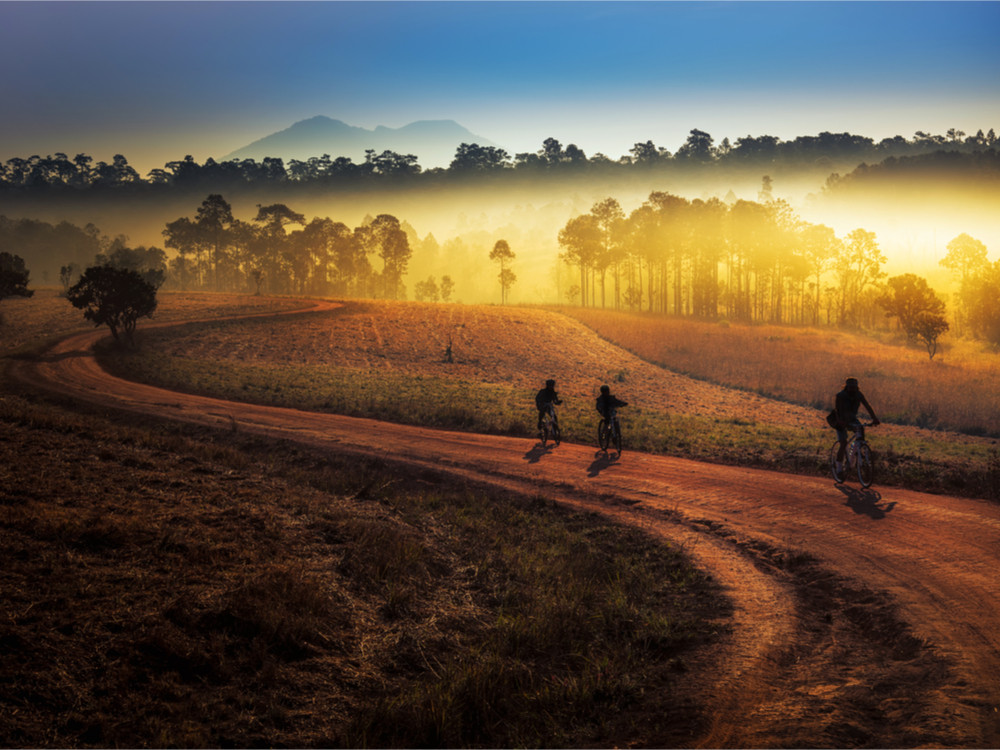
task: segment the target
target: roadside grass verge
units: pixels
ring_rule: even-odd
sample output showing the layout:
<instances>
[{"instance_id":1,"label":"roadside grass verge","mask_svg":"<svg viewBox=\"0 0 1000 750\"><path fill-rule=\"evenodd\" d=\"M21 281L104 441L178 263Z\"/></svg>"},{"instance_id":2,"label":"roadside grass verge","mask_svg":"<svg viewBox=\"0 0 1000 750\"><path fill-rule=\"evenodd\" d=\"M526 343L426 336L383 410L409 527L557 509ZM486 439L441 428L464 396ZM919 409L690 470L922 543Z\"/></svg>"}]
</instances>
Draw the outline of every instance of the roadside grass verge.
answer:
<instances>
[{"instance_id":1,"label":"roadside grass verge","mask_svg":"<svg viewBox=\"0 0 1000 750\"><path fill-rule=\"evenodd\" d=\"M688 564L681 550L590 514L568 511L547 500L486 491L380 461L323 453L284 442L193 427L122 414L109 415L8 387L0 388L0 522L5 617L1 618L0 741L4 746L329 746L605 746L635 744L670 746L698 732L702 720L684 689L693 649L717 639L731 611L715 585Z\"/></svg>"},{"instance_id":2,"label":"roadside grass verge","mask_svg":"<svg viewBox=\"0 0 1000 750\"><path fill-rule=\"evenodd\" d=\"M299 364L246 364L224 358L204 359L162 353L160 345L170 331L147 333L145 344L132 352L106 346L98 353L104 367L121 377L180 391L233 400L372 418L413 425L533 438L537 434L532 390L506 385L440 377L414 375L387 369L366 369ZM728 464L742 465L815 475L826 475L832 434L824 431L818 441L816 429L769 424L751 419L680 415L661 410L630 406L621 411L626 449ZM876 455L878 484L1000 500L1000 455L996 446L983 443L960 443L924 438L881 438L876 432L869 436ZM565 441L596 445L597 415L590 400L571 399L558 409Z\"/></svg>"}]
</instances>

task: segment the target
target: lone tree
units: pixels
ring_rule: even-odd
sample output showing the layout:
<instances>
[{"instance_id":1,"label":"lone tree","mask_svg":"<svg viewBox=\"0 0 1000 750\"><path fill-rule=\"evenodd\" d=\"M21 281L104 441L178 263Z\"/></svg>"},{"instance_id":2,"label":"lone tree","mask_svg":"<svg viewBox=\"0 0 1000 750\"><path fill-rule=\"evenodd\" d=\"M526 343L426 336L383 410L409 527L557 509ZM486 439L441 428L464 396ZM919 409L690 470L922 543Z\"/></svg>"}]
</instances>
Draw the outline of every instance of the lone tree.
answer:
<instances>
[{"instance_id":1,"label":"lone tree","mask_svg":"<svg viewBox=\"0 0 1000 750\"><path fill-rule=\"evenodd\" d=\"M888 317L896 317L911 341L918 339L923 342L932 360L937 350L937 338L950 328L945 319L945 304L928 285L926 280L914 274L909 273L889 278L884 292L876 301L885 310Z\"/></svg>"},{"instance_id":2,"label":"lone tree","mask_svg":"<svg viewBox=\"0 0 1000 750\"><path fill-rule=\"evenodd\" d=\"M80 272L80 268L78 264L71 262L70 264L61 266L59 275L60 281L63 287L63 296L65 296L73 282L74 278L79 276Z\"/></svg>"},{"instance_id":3,"label":"lone tree","mask_svg":"<svg viewBox=\"0 0 1000 750\"><path fill-rule=\"evenodd\" d=\"M157 306L156 288L142 277L137 271L105 265L88 267L77 283L68 290L67 297L74 307L84 310L85 318L94 322L96 326L107 324L116 342L134 345L133 333L139 317L151 317Z\"/></svg>"},{"instance_id":4,"label":"lone tree","mask_svg":"<svg viewBox=\"0 0 1000 750\"><path fill-rule=\"evenodd\" d=\"M19 255L13 255L7 252L0 252L0 301L8 297L18 296L25 297L31 297L34 292L28 289L29 273L26 268L24 260Z\"/></svg>"},{"instance_id":5,"label":"lone tree","mask_svg":"<svg viewBox=\"0 0 1000 750\"><path fill-rule=\"evenodd\" d=\"M958 281L960 290L957 299L956 321L960 331L968 324L970 316L970 307L969 302L977 279L990 264L987 257L987 247L980 241L964 233L951 240L947 245L948 255L939 261L940 265L949 269Z\"/></svg>"},{"instance_id":6,"label":"lone tree","mask_svg":"<svg viewBox=\"0 0 1000 750\"><path fill-rule=\"evenodd\" d=\"M889 278L882 294L877 299L878 304L885 310L887 317L896 317L907 335L911 340L915 338L915 324L918 315L925 312L943 315L945 311L945 304L928 285L925 279L914 274L908 273Z\"/></svg>"},{"instance_id":7,"label":"lone tree","mask_svg":"<svg viewBox=\"0 0 1000 750\"><path fill-rule=\"evenodd\" d=\"M414 287L415 298L419 301L425 301L438 302L440 295L439 286L433 276L429 276L426 281L417 282Z\"/></svg>"},{"instance_id":8,"label":"lone tree","mask_svg":"<svg viewBox=\"0 0 1000 750\"><path fill-rule=\"evenodd\" d=\"M942 315L928 311L924 311L917 314L914 324L914 335L923 343L927 350L931 361L937 352L939 336L949 329L949 325Z\"/></svg>"},{"instance_id":9,"label":"lone tree","mask_svg":"<svg viewBox=\"0 0 1000 750\"><path fill-rule=\"evenodd\" d=\"M498 276L501 288L501 303L506 304L509 289L516 280L516 275L507 267L513 260L515 255L511 250L507 241L502 239L496 242L489 256L490 260L500 263L500 273Z\"/></svg>"},{"instance_id":10,"label":"lone tree","mask_svg":"<svg viewBox=\"0 0 1000 750\"><path fill-rule=\"evenodd\" d=\"M454 283L450 275L442 276L439 288L442 301L449 302L452 293L454 289Z\"/></svg>"}]
</instances>

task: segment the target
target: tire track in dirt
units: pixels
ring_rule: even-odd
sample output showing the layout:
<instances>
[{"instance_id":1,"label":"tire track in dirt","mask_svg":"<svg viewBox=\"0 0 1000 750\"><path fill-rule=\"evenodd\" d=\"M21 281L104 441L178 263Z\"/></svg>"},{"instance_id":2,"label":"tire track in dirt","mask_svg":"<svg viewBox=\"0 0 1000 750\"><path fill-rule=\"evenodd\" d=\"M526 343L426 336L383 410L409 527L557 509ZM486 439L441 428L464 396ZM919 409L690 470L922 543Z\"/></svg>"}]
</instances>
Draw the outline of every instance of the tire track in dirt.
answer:
<instances>
[{"instance_id":1,"label":"tire track in dirt","mask_svg":"<svg viewBox=\"0 0 1000 750\"><path fill-rule=\"evenodd\" d=\"M603 514L680 545L725 587L735 606L732 631L720 651L700 655L702 668L691 670L691 686L711 721L705 732L691 743L708 747L787 745L934 744L961 747L1000 746L1000 589L1000 507L983 502L893 489L863 492L820 479L626 452L621 461L612 462L588 446L566 444L546 450L532 440L435 430L186 395L113 378L99 367L90 350L103 333L95 331L68 338L37 359L13 362L12 373L22 381L101 406L294 440L324 449L379 456L426 470L546 497ZM903 638L910 645L895 654L889 641L874 663L845 667L837 639L868 627L872 642ZM927 653L939 656L936 681L928 682L909 699L877 694L902 673L927 682ZM863 601L871 593L885 595L913 632L879 632L896 620L875 618L876 604ZM794 720L817 725L810 736L795 735L787 725ZM893 734L877 735L879 723L896 722ZM794 561L799 557L817 561L797 572ZM841 582L818 575L817 570L835 571ZM825 613L809 607L813 599L824 602Z\"/></svg>"}]
</instances>

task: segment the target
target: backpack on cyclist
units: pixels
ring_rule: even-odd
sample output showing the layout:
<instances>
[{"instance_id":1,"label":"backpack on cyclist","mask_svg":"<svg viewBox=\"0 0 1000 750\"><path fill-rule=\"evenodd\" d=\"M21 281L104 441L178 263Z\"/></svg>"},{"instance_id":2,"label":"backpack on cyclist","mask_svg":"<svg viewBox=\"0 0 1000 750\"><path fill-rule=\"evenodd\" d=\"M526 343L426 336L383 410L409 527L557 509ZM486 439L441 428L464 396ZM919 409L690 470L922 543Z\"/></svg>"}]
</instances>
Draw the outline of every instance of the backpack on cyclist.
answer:
<instances>
[{"instance_id":1,"label":"backpack on cyclist","mask_svg":"<svg viewBox=\"0 0 1000 750\"><path fill-rule=\"evenodd\" d=\"M835 408L827 415L826 420L830 426L835 429L839 428L841 424L838 413Z\"/></svg>"}]
</instances>

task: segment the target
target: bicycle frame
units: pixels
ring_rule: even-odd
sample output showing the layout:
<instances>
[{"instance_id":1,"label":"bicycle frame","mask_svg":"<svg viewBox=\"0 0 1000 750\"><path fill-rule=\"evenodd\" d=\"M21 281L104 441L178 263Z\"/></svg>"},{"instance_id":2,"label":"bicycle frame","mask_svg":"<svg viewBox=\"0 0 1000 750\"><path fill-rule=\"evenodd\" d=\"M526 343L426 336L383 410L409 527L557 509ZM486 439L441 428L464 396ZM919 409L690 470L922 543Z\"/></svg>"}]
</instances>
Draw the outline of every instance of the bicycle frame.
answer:
<instances>
[{"instance_id":1,"label":"bicycle frame","mask_svg":"<svg viewBox=\"0 0 1000 750\"><path fill-rule=\"evenodd\" d=\"M622 448L621 427L616 409L612 409L608 418L602 418L598 426L598 442L599 446L602 451L607 451L608 447L613 443L619 455L621 455Z\"/></svg>"},{"instance_id":2,"label":"bicycle frame","mask_svg":"<svg viewBox=\"0 0 1000 750\"><path fill-rule=\"evenodd\" d=\"M832 474L838 484L846 480L847 469L855 472L862 487L867 488L872 484L874 476L874 466L870 447L866 441L864 428L870 426L872 422L863 422L859 420L858 427L846 443L843 461L839 471L837 458L840 448L839 438L832 446L830 461Z\"/></svg>"},{"instance_id":3,"label":"bicycle frame","mask_svg":"<svg viewBox=\"0 0 1000 750\"><path fill-rule=\"evenodd\" d=\"M550 402L545 410L543 414L540 436L543 447L547 444L550 435L558 446L561 439L561 432L555 412L555 404Z\"/></svg>"},{"instance_id":4,"label":"bicycle frame","mask_svg":"<svg viewBox=\"0 0 1000 750\"><path fill-rule=\"evenodd\" d=\"M543 418L543 424L547 421L553 424L557 424L558 422L555 412L555 404L551 401L547 406Z\"/></svg>"}]
</instances>

